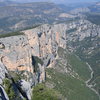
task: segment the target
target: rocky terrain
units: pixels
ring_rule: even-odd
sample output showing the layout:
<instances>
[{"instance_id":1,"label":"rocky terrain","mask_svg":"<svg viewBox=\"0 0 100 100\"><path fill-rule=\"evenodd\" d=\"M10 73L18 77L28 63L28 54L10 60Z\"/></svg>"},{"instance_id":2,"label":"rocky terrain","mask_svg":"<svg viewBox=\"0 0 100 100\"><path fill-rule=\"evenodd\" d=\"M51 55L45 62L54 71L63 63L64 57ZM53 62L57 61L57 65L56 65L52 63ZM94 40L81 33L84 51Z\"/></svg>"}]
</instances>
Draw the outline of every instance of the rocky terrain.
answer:
<instances>
[{"instance_id":1,"label":"rocky terrain","mask_svg":"<svg viewBox=\"0 0 100 100\"><path fill-rule=\"evenodd\" d=\"M100 53L100 41L99 43L100 39L100 28L99 24L98 26L94 24L91 24L89 21L85 22L89 24L85 24L81 26L83 27L79 27L82 29L76 28L72 28L72 29L67 31L67 37L68 35L67 41L68 39L67 43L69 43L66 45L69 45L68 49L72 52L73 52L81 58L79 59L81 59L86 62L88 62L88 64L92 67L93 71L92 76L93 76L89 82L88 83L100 93L99 83L100 79L99 78L100 74L99 73L100 63L99 59L100 61L99 51Z\"/></svg>"},{"instance_id":2,"label":"rocky terrain","mask_svg":"<svg viewBox=\"0 0 100 100\"><path fill-rule=\"evenodd\" d=\"M100 34L99 13L100 6L99 2L88 7L87 6L83 7L68 7L68 9L64 6L46 2L40 2L20 4L13 2L9 3L8 1L1 0L0 3L0 62L0 96L1 100L3 96L4 99L11 100L44 100L43 96L39 98L39 94L40 95L46 95L47 100L51 100L48 95L49 95L55 98L54 100L100 100ZM16 31L17 32L8 33L12 31ZM36 97L37 93L38 96Z\"/></svg>"},{"instance_id":3,"label":"rocky terrain","mask_svg":"<svg viewBox=\"0 0 100 100\"><path fill-rule=\"evenodd\" d=\"M76 17L72 15L67 13L61 8L56 4L52 3L44 2L35 2L33 3L20 4L14 3L16 4L10 4L3 6L0 7L0 34L7 33L13 31L21 30L27 28L40 24L48 23L51 24L55 22L64 21L65 21L71 18Z\"/></svg>"},{"instance_id":4,"label":"rocky terrain","mask_svg":"<svg viewBox=\"0 0 100 100\"><path fill-rule=\"evenodd\" d=\"M60 32L62 33L62 30L60 30L59 29L58 25L53 26L55 27L48 25L44 25L37 28L29 30L23 31L24 35L18 36L13 36L6 38L1 38L0 41L0 53L1 65L0 67L4 69L1 70L7 70L7 72L5 71L0 71L2 72L0 76L2 76L0 81L1 81L2 84L2 80L5 78L5 74L10 75L10 72L19 72L23 74L21 75L25 75L26 79L29 83L30 81L30 86L33 86L37 84L45 81L45 69L48 65L49 67L56 62L54 60L57 55L57 51L58 45L64 48L66 47L66 41L62 39L66 38L65 37L65 31L63 34L58 33ZM60 31L58 32L55 30L59 30ZM24 88L26 88L25 86Z\"/></svg>"},{"instance_id":5,"label":"rocky terrain","mask_svg":"<svg viewBox=\"0 0 100 100\"><path fill-rule=\"evenodd\" d=\"M28 98L30 99L31 97L31 87L36 85L37 83L41 83L46 81L45 79L50 80L46 82L47 86L49 85L47 84L51 84L50 88L51 87L55 88L55 86L58 86L52 78L53 72L55 72L55 75L58 76L57 81L61 85L60 81L64 81L62 80L58 80L62 77L61 79L65 77L69 79L71 78L75 78L75 83L79 81L83 83L77 83L80 84L84 83L84 88L87 94L85 94L81 91L84 95L83 96L84 96L83 100L85 100L88 96L89 100L99 100L97 96L98 95L100 90L99 83L99 71L100 66L99 61L99 57L96 61L96 66L93 66L89 61L85 60L88 57L92 58L93 55L99 54L99 49L100 43L99 45L100 31L100 26L98 26L86 20L82 19L83 20L77 20L67 23L49 25L47 24L41 25L33 29L22 31L23 33L22 35L6 37L4 38L0 38L0 66L1 70L0 77L0 84L2 84L2 81L6 76L14 78L11 73L13 72L20 73L23 81L21 82L22 86L22 90L26 93ZM58 90L61 88L58 88L57 90L64 96L70 100L77 100L78 96L77 94L76 97L73 93L69 95L70 94L63 94L63 91ZM93 70L94 75L95 76L91 77L91 71L88 66L84 63L84 61L89 63L90 65ZM90 45L87 40L86 45L81 43L82 42L89 37L92 44ZM77 55L82 59L80 60L75 55L74 57L73 53ZM83 59L80 54L80 53L86 55ZM69 97L72 95L77 98L75 99ZM69 80L64 83L64 84L67 82L71 82L71 80ZM87 86L87 85L91 84L91 87ZM70 93L70 91L66 89L65 92L69 91ZM77 58L77 61L73 60ZM92 97L88 95L93 95L93 97ZM84 45L88 47L85 48ZM82 96L83 95L81 93L80 96ZM74 86L73 84L73 88L74 90ZM69 86L64 85L67 87ZM59 76L61 74L62 76ZM88 81L88 83L85 82ZM95 91L92 90L95 89ZM80 51L77 50L79 49Z\"/></svg>"},{"instance_id":6,"label":"rocky terrain","mask_svg":"<svg viewBox=\"0 0 100 100\"><path fill-rule=\"evenodd\" d=\"M1 56L0 54L1 62L6 65L8 70L17 71L17 70L22 71L26 71L32 73L34 73L33 69L34 62L32 62L36 56L39 57L44 60L44 63L43 68L49 65L48 62L53 62L53 60L57 55L57 50L58 46L60 46L64 48L66 47L66 43L65 38L66 33L59 29L60 25L54 25L54 29L52 26L48 25L44 25L37 28L25 31L23 31L24 35L18 36L14 36L6 38L1 38L0 41L0 48ZM40 68L43 66L39 65ZM58 33L60 32L64 34L62 34ZM44 81L44 79L42 76L41 79L42 77ZM43 69L41 70L45 71Z\"/></svg>"},{"instance_id":7,"label":"rocky terrain","mask_svg":"<svg viewBox=\"0 0 100 100\"><path fill-rule=\"evenodd\" d=\"M69 6L68 4L66 5L60 5L48 2L41 2L25 3L26 4L14 2L7 0L8 1L3 0L1 1L0 2L0 34L8 33L13 31L17 31L32 27L36 25L47 23L50 23L48 24L63 22L77 18L83 17L87 17L88 20L96 24L100 24L99 19L99 6L100 8L99 2L95 4L92 5L92 3L86 4L77 4L73 6L73 4ZM94 18L95 16L95 20Z\"/></svg>"},{"instance_id":8,"label":"rocky terrain","mask_svg":"<svg viewBox=\"0 0 100 100\"><path fill-rule=\"evenodd\" d=\"M84 17L88 19L90 21L96 24L100 24L99 19L99 6L100 8L99 2L95 4L92 5L92 3L88 4L75 4L73 7L73 4L69 6L68 4L64 5L60 5L48 2L42 2L24 3L20 3L9 1L10 0L4 1L5 0L1 1L0 2L0 34L2 34L9 33L9 32L22 30L27 28L31 28L36 25L45 24L50 24L63 22L74 19L82 17L82 18ZM95 20L94 18L95 16Z\"/></svg>"}]
</instances>

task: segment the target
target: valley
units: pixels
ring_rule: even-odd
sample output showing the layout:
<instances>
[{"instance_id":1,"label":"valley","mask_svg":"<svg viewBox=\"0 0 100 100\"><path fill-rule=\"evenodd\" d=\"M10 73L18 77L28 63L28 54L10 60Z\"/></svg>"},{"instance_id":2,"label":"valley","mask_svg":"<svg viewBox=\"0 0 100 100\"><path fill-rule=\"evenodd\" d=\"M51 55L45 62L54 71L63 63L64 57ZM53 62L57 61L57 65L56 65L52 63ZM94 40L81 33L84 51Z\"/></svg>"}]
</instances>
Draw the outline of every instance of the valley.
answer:
<instances>
[{"instance_id":1,"label":"valley","mask_svg":"<svg viewBox=\"0 0 100 100\"><path fill-rule=\"evenodd\" d=\"M94 91L89 87L90 86L85 84L86 80L83 79L85 77L83 76L91 73L86 64L78 59L75 55L72 54L70 58L69 57L69 55L67 55L67 59L69 58L69 61L67 67L66 66L66 64L64 67L63 60L66 60L64 59L63 58L62 63L61 61L57 64L55 68L49 69L47 69L47 71L50 76L48 76L47 82L50 82L51 85L52 83L55 87L54 88L61 92L63 94L65 95L63 96L67 96L68 100L75 100L79 99L84 100L88 98L88 100L99 100L99 98L96 98L96 95L97 91L94 95ZM80 67L81 65L82 70L83 68L85 69L80 72L82 73L79 72L78 71L77 69L78 65ZM73 67L74 69L74 71L76 66L76 69L77 71L76 70L74 73L73 70L70 69L73 69L69 67ZM60 67L64 68L64 70L62 73L61 70L59 68ZM65 67L68 71L69 72L63 72L65 71ZM74 64L73 60L77 60L76 61ZM73 61L74 66L71 64ZM87 79L91 78L90 77L89 75ZM62 54L61 57L63 57ZM77 75L77 73L77 72L79 73ZM85 71L86 73L83 72ZM86 79L87 75L85 78ZM88 95L93 95L91 96ZM57 66L58 68L56 68ZM59 69L59 71L57 70ZM71 70L68 70L69 69ZM82 77L79 77L80 76Z\"/></svg>"},{"instance_id":2,"label":"valley","mask_svg":"<svg viewBox=\"0 0 100 100\"><path fill-rule=\"evenodd\" d=\"M5 91L0 94L2 98L2 96L8 100L100 100L100 31L99 16L100 12L99 9L100 7L99 2L85 6L84 7L84 3L82 7L78 6L69 7L49 2L43 2L23 3L19 3L13 2L9 3L8 0L5 4L3 0L0 4L0 87L0 91Z\"/></svg>"}]
</instances>

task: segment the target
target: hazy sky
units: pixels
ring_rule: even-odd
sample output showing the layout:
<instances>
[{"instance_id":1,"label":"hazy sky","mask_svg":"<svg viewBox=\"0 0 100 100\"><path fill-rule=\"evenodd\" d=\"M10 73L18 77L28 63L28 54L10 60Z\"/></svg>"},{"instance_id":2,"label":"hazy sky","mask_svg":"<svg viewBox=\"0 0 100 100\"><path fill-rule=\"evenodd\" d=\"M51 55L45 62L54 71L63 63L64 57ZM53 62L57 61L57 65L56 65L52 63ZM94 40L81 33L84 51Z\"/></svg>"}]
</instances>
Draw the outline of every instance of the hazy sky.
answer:
<instances>
[{"instance_id":1,"label":"hazy sky","mask_svg":"<svg viewBox=\"0 0 100 100\"><path fill-rule=\"evenodd\" d=\"M100 1L100 0L13 0L11 1L24 2L31 2L44 1L54 2L58 3L71 2L71 3L76 2L87 2Z\"/></svg>"}]
</instances>

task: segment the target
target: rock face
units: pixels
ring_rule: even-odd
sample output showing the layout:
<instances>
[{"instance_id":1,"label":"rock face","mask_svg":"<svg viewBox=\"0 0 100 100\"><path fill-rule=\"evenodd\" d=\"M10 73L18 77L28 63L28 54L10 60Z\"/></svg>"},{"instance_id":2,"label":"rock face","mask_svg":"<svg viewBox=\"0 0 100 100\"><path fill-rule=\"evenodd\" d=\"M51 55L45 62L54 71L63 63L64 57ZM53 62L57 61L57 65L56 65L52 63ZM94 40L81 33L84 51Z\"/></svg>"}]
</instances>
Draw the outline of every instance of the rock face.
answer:
<instances>
[{"instance_id":1,"label":"rock face","mask_svg":"<svg viewBox=\"0 0 100 100\"><path fill-rule=\"evenodd\" d=\"M60 46L65 48L66 44L65 46L66 43L65 38L65 34L66 36L65 32L64 32L59 28L62 26L58 25L51 26L49 25L44 25L42 26L41 26L35 29L25 31L25 35L26 35L29 42L30 47L31 45L32 50L32 54L39 57L45 58L45 57L50 55L51 54L56 55L57 47ZM61 34L62 33L64 34Z\"/></svg>"},{"instance_id":2,"label":"rock face","mask_svg":"<svg viewBox=\"0 0 100 100\"><path fill-rule=\"evenodd\" d=\"M1 38L0 41L0 61L1 59L0 66L0 70L2 73L1 77L0 78L0 83L2 83L2 80L5 76L6 71L5 67L6 68L10 71L19 71L24 73L29 81L30 81L31 85L34 85L38 83L38 82L42 83L41 82L45 81L45 69L48 65L48 67L52 67L55 63L55 59L58 57L57 50L58 52L58 47L61 47L65 49L67 44L67 41L71 40L76 41L77 39L80 41L84 39L86 37L88 37L92 35L94 37L98 35L100 38L100 27L92 24L89 22L85 20L76 20L76 21L66 24L59 24L49 25L45 24L33 29L23 31L24 35L8 37L6 38ZM73 34L71 36L71 33L75 33ZM92 28L92 32L91 30Z\"/></svg>"},{"instance_id":3,"label":"rock face","mask_svg":"<svg viewBox=\"0 0 100 100\"><path fill-rule=\"evenodd\" d=\"M0 58L2 58L2 63L6 66L8 70L13 71L24 71L28 78L29 77L27 73L28 72L34 74L34 66L32 63L32 56L36 56L43 60L43 65L40 64L39 67L40 71L38 72L42 75L39 75L40 77L39 81L41 82L45 80L45 67L49 66L50 68L55 62L55 58L57 57L57 53L58 47L66 48L66 41L67 41L71 40L76 41L78 38L80 42L82 40L86 37L92 36L95 37L96 35L100 36L100 32L99 34L100 29L98 26L94 25L89 22L85 20L76 20L76 21L66 24L62 24L48 25L46 24L30 30L23 31L25 35L15 36L5 38L1 38L0 41ZM70 33L74 33L73 32L75 33L71 35ZM91 30L92 28L92 32ZM95 31L95 35L94 33Z\"/></svg>"},{"instance_id":4,"label":"rock face","mask_svg":"<svg viewBox=\"0 0 100 100\"><path fill-rule=\"evenodd\" d=\"M44 81L45 79L45 67L49 66L53 66L51 65L54 64L54 59L56 58L57 54L57 50L59 46L63 48L66 48L66 43L65 39L66 35L64 29L60 29L61 25L54 25L52 26L48 25L44 25L37 28L25 31L22 31L26 34L25 35L15 36L5 38L1 38L0 41L0 58L2 58L2 62L7 69L11 71L24 71L24 73L29 79L30 75L29 77L28 73L34 74L32 75L37 78L33 79L35 83L33 84L37 83L36 80L40 82ZM32 56L35 56L43 60L43 64L39 64L38 62L39 70L38 72L34 72L34 66L36 66L32 63L34 59L32 59ZM64 34L61 34L62 33Z\"/></svg>"},{"instance_id":5,"label":"rock face","mask_svg":"<svg viewBox=\"0 0 100 100\"><path fill-rule=\"evenodd\" d=\"M7 69L6 71L4 64L0 61L0 84L2 84L2 81L5 77L5 73L7 73Z\"/></svg>"}]
</instances>

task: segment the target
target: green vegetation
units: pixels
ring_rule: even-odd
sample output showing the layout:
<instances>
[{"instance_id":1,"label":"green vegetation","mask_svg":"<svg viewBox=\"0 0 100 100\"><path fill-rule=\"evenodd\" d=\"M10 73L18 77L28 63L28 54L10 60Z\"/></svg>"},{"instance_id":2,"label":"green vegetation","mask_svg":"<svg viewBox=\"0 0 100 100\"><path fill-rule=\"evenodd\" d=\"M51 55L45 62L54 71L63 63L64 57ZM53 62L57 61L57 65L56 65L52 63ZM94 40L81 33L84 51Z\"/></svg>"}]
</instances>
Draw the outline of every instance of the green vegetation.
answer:
<instances>
[{"instance_id":1,"label":"green vegetation","mask_svg":"<svg viewBox=\"0 0 100 100\"><path fill-rule=\"evenodd\" d=\"M85 81L89 79L90 78L90 74L91 74L89 69L85 62L82 61L77 57L73 54L61 48L58 49L58 53L59 57L63 60L58 59L57 62L55 69L51 68L47 68L47 73L49 76L46 81L50 83L53 83L55 87L53 88L56 90L60 92L63 96L69 100L99 100L98 96L89 88L86 85ZM66 70L66 67L69 73L69 74L64 71L62 71L62 69ZM63 61L66 61L67 62L67 66L63 64ZM78 73L78 76L77 76L73 73ZM69 68L72 70L68 70Z\"/></svg>"},{"instance_id":2,"label":"green vegetation","mask_svg":"<svg viewBox=\"0 0 100 100\"><path fill-rule=\"evenodd\" d=\"M5 86L5 90L8 95L8 96L10 100L14 100L17 96L14 91L11 81L9 79L5 78L3 81L3 85Z\"/></svg>"},{"instance_id":3,"label":"green vegetation","mask_svg":"<svg viewBox=\"0 0 100 100\"><path fill-rule=\"evenodd\" d=\"M43 61L39 58L40 57L34 56L34 60L36 61L36 66L37 66L39 62L42 66L43 65Z\"/></svg>"},{"instance_id":4,"label":"green vegetation","mask_svg":"<svg viewBox=\"0 0 100 100\"><path fill-rule=\"evenodd\" d=\"M62 99L60 98L60 94L56 91L53 89L48 88L44 85L46 84L39 84L33 88L32 96L32 100L58 100Z\"/></svg>"},{"instance_id":5,"label":"green vegetation","mask_svg":"<svg viewBox=\"0 0 100 100\"><path fill-rule=\"evenodd\" d=\"M66 31L67 34L74 32L78 29L77 28L73 28L71 29Z\"/></svg>"},{"instance_id":6,"label":"green vegetation","mask_svg":"<svg viewBox=\"0 0 100 100\"><path fill-rule=\"evenodd\" d=\"M5 78L3 81L3 85L6 92L10 100L22 100L20 96L20 93L16 86L17 84L20 88L19 80L21 79L21 75L14 72L10 72L11 76L13 76L13 80L15 81L12 81L12 79ZM15 82L15 83L14 84L14 82ZM16 85L15 86L15 84L16 84Z\"/></svg>"},{"instance_id":7,"label":"green vegetation","mask_svg":"<svg viewBox=\"0 0 100 100\"><path fill-rule=\"evenodd\" d=\"M0 42L1 47L0 48L1 49L5 49L5 45L4 44Z\"/></svg>"},{"instance_id":8,"label":"green vegetation","mask_svg":"<svg viewBox=\"0 0 100 100\"><path fill-rule=\"evenodd\" d=\"M38 25L32 25L34 26L27 27L21 30L20 31L32 29L36 28L42 25L40 24L36 24Z\"/></svg>"},{"instance_id":9,"label":"green vegetation","mask_svg":"<svg viewBox=\"0 0 100 100\"><path fill-rule=\"evenodd\" d=\"M76 55L72 54L68 54L68 60L70 64L71 65L73 70L78 73L78 74L81 78L82 79L85 81L89 79L91 77L90 73L91 75L91 71L89 69L88 65L83 61L79 59Z\"/></svg>"},{"instance_id":10,"label":"green vegetation","mask_svg":"<svg viewBox=\"0 0 100 100\"><path fill-rule=\"evenodd\" d=\"M47 69L47 73L52 77L50 78L48 78L47 81L50 82L54 82L55 86L54 90L55 89L61 93L65 97L69 100L99 100L96 94L91 90L87 87L86 86L85 82L76 78L73 77L69 75L57 72L55 69Z\"/></svg>"},{"instance_id":11,"label":"green vegetation","mask_svg":"<svg viewBox=\"0 0 100 100\"><path fill-rule=\"evenodd\" d=\"M78 72L78 74L82 80L83 79L85 81L89 79L91 76L90 77L91 72L87 64L83 61L78 58L75 54L71 53L66 50L63 49L59 47L58 50L58 52L59 56L63 58L64 59L68 60L68 62L71 66L73 71L74 70L77 74ZM64 50L66 53L63 55Z\"/></svg>"},{"instance_id":12,"label":"green vegetation","mask_svg":"<svg viewBox=\"0 0 100 100\"><path fill-rule=\"evenodd\" d=\"M57 20L55 24L58 24L63 23L68 24L74 21L77 21L81 19L78 17L74 17L76 18L68 18L64 20Z\"/></svg>"},{"instance_id":13,"label":"green vegetation","mask_svg":"<svg viewBox=\"0 0 100 100\"><path fill-rule=\"evenodd\" d=\"M100 38L97 36L96 35L95 39L93 39L90 37L85 38L85 39L80 42L74 42L73 45L77 47L76 49L76 53L75 51L76 55L77 55L84 61L89 63L89 64L92 68L94 72L94 73L92 80L88 83L92 84L96 83L97 85L96 84L95 88L99 93L100 89L100 76L99 78L100 74L100 49L98 44L97 46L98 42L99 40L100 42ZM94 48L92 49L89 48Z\"/></svg>"},{"instance_id":14,"label":"green vegetation","mask_svg":"<svg viewBox=\"0 0 100 100\"><path fill-rule=\"evenodd\" d=\"M13 78L16 83L20 80L24 78L25 77L22 72L16 73L18 72L13 71L9 71L10 74Z\"/></svg>"},{"instance_id":15,"label":"green vegetation","mask_svg":"<svg viewBox=\"0 0 100 100\"><path fill-rule=\"evenodd\" d=\"M0 38L3 38L7 37L20 35L24 35L24 33L22 32L12 32L12 33L0 34Z\"/></svg>"},{"instance_id":16,"label":"green vegetation","mask_svg":"<svg viewBox=\"0 0 100 100\"><path fill-rule=\"evenodd\" d=\"M43 61L38 57L36 56L32 56L32 64L34 67L34 72L37 72L39 69L38 63L39 64L43 65Z\"/></svg>"},{"instance_id":17,"label":"green vegetation","mask_svg":"<svg viewBox=\"0 0 100 100\"><path fill-rule=\"evenodd\" d=\"M100 25L100 13L90 13L92 14L87 14L87 20L88 20L93 23L97 25Z\"/></svg>"},{"instance_id":18,"label":"green vegetation","mask_svg":"<svg viewBox=\"0 0 100 100\"><path fill-rule=\"evenodd\" d=\"M9 33L3 33L3 34L0 34L0 38L10 37L10 36L24 35L24 33L23 32L20 32L24 30L33 29L33 28L39 27L41 24L32 25L30 26L28 25L28 27L22 28L21 29L20 28L15 30L14 30L15 32L12 32L13 30L12 31L7 29ZM0 23L0 27L2 24ZM28 23L27 23L28 24ZM33 23L32 24L33 24ZM2 26L3 27L3 26ZM5 28L5 27L4 28ZM11 31L11 32L10 31Z\"/></svg>"}]
</instances>

